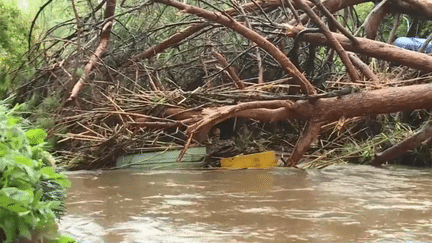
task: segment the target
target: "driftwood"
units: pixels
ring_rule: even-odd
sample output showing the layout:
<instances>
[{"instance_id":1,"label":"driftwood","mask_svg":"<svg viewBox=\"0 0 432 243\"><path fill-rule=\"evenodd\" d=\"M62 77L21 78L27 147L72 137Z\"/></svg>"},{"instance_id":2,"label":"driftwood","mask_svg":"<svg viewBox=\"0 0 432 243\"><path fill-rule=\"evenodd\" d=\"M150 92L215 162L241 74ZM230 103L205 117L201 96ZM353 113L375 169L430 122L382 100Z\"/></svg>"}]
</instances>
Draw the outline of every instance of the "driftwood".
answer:
<instances>
[{"instance_id":1,"label":"driftwood","mask_svg":"<svg viewBox=\"0 0 432 243\"><path fill-rule=\"evenodd\" d=\"M391 160L416 147L425 141L432 138L432 121L428 121L419 132L390 148L380 153L377 153L375 156L368 164L375 166L379 166L386 162Z\"/></svg>"}]
</instances>

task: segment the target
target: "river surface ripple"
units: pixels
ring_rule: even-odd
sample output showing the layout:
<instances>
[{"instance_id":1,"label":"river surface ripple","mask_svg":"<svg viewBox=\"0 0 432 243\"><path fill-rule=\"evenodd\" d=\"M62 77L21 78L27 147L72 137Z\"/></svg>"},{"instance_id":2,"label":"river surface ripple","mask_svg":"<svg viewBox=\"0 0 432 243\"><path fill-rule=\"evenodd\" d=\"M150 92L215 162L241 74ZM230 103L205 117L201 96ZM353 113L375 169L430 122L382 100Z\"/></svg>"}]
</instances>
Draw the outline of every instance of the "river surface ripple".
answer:
<instances>
[{"instance_id":1,"label":"river surface ripple","mask_svg":"<svg viewBox=\"0 0 432 243\"><path fill-rule=\"evenodd\" d=\"M327 167L321 170L302 170L286 168L277 168L269 170L241 170L233 171L211 170L131 171L67 172L68 177L73 183L67 194L67 213L60 222L60 230L74 236L82 242L247 242L432 242L432 170L401 167L374 168L370 166L344 165Z\"/></svg>"}]
</instances>

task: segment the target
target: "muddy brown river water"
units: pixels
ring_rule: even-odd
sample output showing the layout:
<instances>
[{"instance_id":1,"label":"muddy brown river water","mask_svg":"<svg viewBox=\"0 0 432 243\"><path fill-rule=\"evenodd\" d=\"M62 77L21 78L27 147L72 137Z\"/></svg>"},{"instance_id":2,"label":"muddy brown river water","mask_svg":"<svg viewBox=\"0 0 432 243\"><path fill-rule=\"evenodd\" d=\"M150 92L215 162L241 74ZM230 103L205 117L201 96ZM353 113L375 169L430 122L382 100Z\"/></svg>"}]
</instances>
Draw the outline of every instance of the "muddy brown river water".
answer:
<instances>
[{"instance_id":1,"label":"muddy brown river water","mask_svg":"<svg viewBox=\"0 0 432 243\"><path fill-rule=\"evenodd\" d=\"M83 242L349 242L432 242L432 169L423 169L399 167L376 168L368 166L343 165L330 167L320 170L304 170L281 168L266 170L246 170L230 171L208 170L132 171L76 172L66 174L72 182L72 188L68 191L67 214L63 218L60 225L61 231L71 234Z\"/></svg>"}]
</instances>

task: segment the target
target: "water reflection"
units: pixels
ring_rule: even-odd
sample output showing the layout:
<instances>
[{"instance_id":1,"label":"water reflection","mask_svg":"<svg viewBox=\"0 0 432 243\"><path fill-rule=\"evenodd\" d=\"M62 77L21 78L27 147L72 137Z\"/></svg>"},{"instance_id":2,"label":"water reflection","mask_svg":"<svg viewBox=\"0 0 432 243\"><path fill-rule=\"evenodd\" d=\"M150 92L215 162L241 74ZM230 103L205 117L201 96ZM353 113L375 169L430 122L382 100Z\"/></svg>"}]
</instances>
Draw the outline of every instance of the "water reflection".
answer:
<instances>
[{"instance_id":1,"label":"water reflection","mask_svg":"<svg viewBox=\"0 0 432 243\"><path fill-rule=\"evenodd\" d=\"M85 172L68 174L74 186L69 190L67 206L68 214L61 222L62 229L78 237L84 242L367 242L432 241L432 179L431 170L394 167L379 169L368 166L353 166L347 165L307 171L281 168L269 170L207 171L198 170L194 171L110 171L97 174Z\"/></svg>"}]
</instances>

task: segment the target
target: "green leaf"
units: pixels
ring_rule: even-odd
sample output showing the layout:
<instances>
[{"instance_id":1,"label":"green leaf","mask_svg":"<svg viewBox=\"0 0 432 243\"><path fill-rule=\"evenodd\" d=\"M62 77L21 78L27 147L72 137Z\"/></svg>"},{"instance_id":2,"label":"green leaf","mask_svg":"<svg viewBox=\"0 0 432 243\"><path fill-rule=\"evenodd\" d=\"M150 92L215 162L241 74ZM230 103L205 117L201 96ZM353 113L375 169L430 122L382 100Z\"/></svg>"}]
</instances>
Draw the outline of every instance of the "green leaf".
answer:
<instances>
[{"instance_id":1,"label":"green leaf","mask_svg":"<svg viewBox=\"0 0 432 243\"><path fill-rule=\"evenodd\" d=\"M30 218L31 216L31 211L29 210L25 210L27 211L20 212L19 211L18 216L23 219L28 218L30 214Z\"/></svg>"},{"instance_id":2,"label":"green leaf","mask_svg":"<svg viewBox=\"0 0 432 243\"><path fill-rule=\"evenodd\" d=\"M12 125L16 124L19 120L19 119L13 117L9 117L8 121L8 125L12 126Z\"/></svg>"},{"instance_id":3,"label":"green leaf","mask_svg":"<svg viewBox=\"0 0 432 243\"><path fill-rule=\"evenodd\" d=\"M10 135L9 133L8 137L9 135L9 141L10 139L9 143L12 149L16 149L17 150L21 148L23 144L23 139L21 137L14 135Z\"/></svg>"},{"instance_id":4,"label":"green leaf","mask_svg":"<svg viewBox=\"0 0 432 243\"><path fill-rule=\"evenodd\" d=\"M16 164L14 163L16 162L11 161L13 160L2 158L0 158L0 171L4 171L12 165Z\"/></svg>"},{"instance_id":5,"label":"green leaf","mask_svg":"<svg viewBox=\"0 0 432 243\"><path fill-rule=\"evenodd\" d=\"M58 174L57 179L56 177L56 182L57 182L65 189L70 188L71 184L71 183L67 178L62 175Z\"/></svg>"},{"instance_id":6,"label":"green leaf","mask_svg":"<svg viewBox=\"0 0 432 243\"><path fill-rule=\"evenodd\" d=\"M34 195L33 206L34 207L38 204L41 199L43 195L42 189L38 189L35 193Z\"/></svg>"},{"instance_id":7,"label":"green leaf","mask_svg":"<svg viewBox=\"0 0 432 243\"><path fill-rule=\"evenodd\" d=\"M20 217L20 222L22 222L26 224L31 225L33 227L35 227L38 223L40 221L39 217L35 216L34 212L36 211L33 208L31 212L30 210L29 213L25 215L22 216L24 217ZM22 214L24 214L23 212Z\"/></svg>"},{"instance_id":8,"label":"green leaf","mask_svg":"<svg viewBox=\"0 0 432 243\"><path fill-rule=\"evenodd\" d=\"M24 170L29 167L24 165L20 165L23 167L16 167L11 169L10 173L9 182L5 185L8 187L16 187L23 190L29 189L33 187L33 183L31 183L27 174Z\"/></svg>"},{"instance_id":9,"label":"green leaf","mask_svg":"<svg viewBox=\"0 0 432 243\"><path fill-rule=\"evenodd\" d=\"M56 163L56 161L53 155L52 155L48 152L43 150L42 152L41 150L40 156L45 165L50 165L54 166Z\"/></svg>"},{"instance_id":10,"label":"green leaf","mask_svg":"<svg viewBox=\"0 0 432 243\"><path fill-rule=\"evenodd\" d=\"M30 167L26 166L23 166L25 171L26 172L28 181L33 185L35 185L40 178L40 173L39 173L35 170Z\"/></svg>"},{"instance_id":11,"label":"green leaf","mask_svg":"<svg viewBox=\"0 0 432 243\"><path fill-rule=\"evenodd\" d=\"M45 223L53 221L55 221L55 215L51 208L49 208L50 204L49 202L40 202L41 206L41 208L37 210L41 213L41 215L44 220L43 222L41 221L42 224ZM53 205L55 205L54 203Z\"/></svg>"},{"instance_id":12,"label":"green leaf","mask_svg":"<svg viewBox=\"0 0 432 243\"><path fill-rule=\"evenodd\" d=\"M50 178L55 178L57 173L55 171L52 167L43 167L40 171L42 174Z\"/></svg>"},{"instance_id":13,"label":"green leaf","mask_svg":"<svg viewBox=\"0 0 432 243\"><path fill-rule=\"evenodd\" d=\"M10 198L8 196L3 190L0 190L0 207L4 208L8 207L6 206L15 202Z\"/></svg>"},{"instance_id":14,"label":"green leaf","mask_svg":"<svg viewBox=\"0 0 432 243\"><path fill-rule=\"evenodd\" d=\"M25 134L29 141L31 145L37 145L43 143L45 138L47 137L47 133L44 130L40 129L30 129L32 130L28 130Z\"/></svg>"},{"instance_id":15,"label":"green leaf","mask_svg":"<svg viewBox=\"0 0 432 243\"><path fill-rule=\"evenodd\" d=\"M2 188L0 191L2 191L7 196L16 202L18 202L22 205L24 206L28 206L33 202L33 198L34 196L32 191L30 190L21 190L17 188L11 187L5 187L7 188ZM13 205L8 205L11 206Z\"/></svg>"},{"instance_id":16,"label":"green leaf","mask_svg":"<svg viewBox=\"0 0 432 243\"><path fill-rule=\"evenodd\" d=\"M63 236L62 234L58 240L58 243L75 243L76 241L73 237L67 234L63 234Z\"/></svg>"},{"instance_id":17,"label":"green leaf","mask_svg":"<svg viewBox=\"0 0 432 243\"><path fill-rule=\"evenodd\" d=\"M51 209L58 209L61 205L62 204L61 201L49 201L46 206Z\"/></svg>"},{"instance_id":18,"label":"green leaf","mask_svg":"<svg viewBox=\"0 0 432 243\"><path fill-rule=\"evenodd\" d=\"M22 206L15 203L8 205L5 207L9 210L18 214L26 212L28 212L30 211L26 208Z\"/></svg>"},{"instance_id":19,"label":"green leaf","mask_svg":"<svg viewBox=\"0 0 432 243\"><path fill-rule=\"evenodd\" d=\"M43 167L40 171L44 176L45 179L53 179L64 188L69 188L71 184L69 180L62 174L56 173L54 169L52 167L46 166L48 167Z\"/></svg>"},{"instance_id":20,"label":"green leaf","mask_svg":"<svg viewBox=\"0 0 432 243\"><path fill-rule=\"evenodd\" d=\"M34 166L34 161L26 157L22 156L17 156L13 159L17 162L24 165L32 167Z\"/></svg>"}]
</instances>

